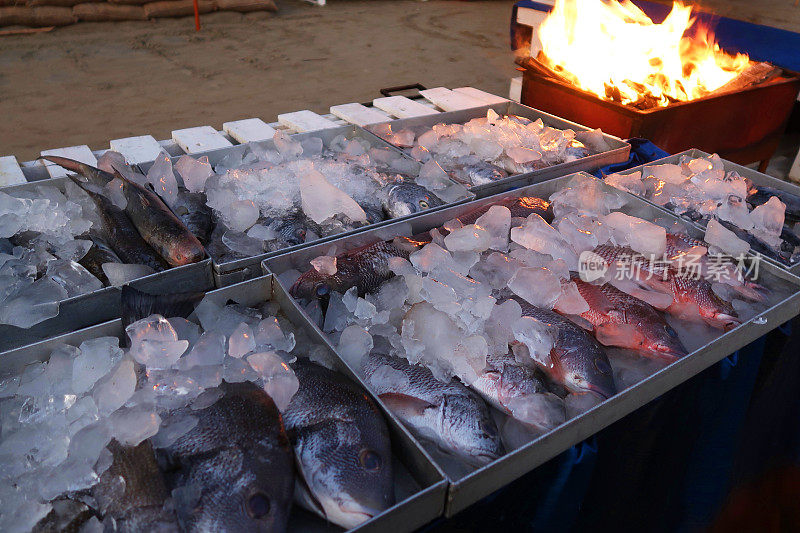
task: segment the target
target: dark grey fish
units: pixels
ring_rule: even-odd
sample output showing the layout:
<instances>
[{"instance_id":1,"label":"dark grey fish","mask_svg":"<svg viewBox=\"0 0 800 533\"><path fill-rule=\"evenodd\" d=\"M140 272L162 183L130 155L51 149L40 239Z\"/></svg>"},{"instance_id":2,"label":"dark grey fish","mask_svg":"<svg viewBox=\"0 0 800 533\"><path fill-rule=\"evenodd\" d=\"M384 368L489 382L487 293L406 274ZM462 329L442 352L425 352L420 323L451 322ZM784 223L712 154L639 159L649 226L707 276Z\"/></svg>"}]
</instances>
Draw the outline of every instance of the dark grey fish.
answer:
<instances>
[{"instance_id":1,"label":"dark grey fish","mask_svg":"<svg viewBox=\"0 0 800 533\"><path fill-rule=\"evenodd\" d=\"M561 385L571 392L580 392L593 391L608 399L617 392L610 363L605 353L595 339L573 322L552 311L534 306L517 296L511 296L522 307L522 316L534 318L555 333L555 341L550 354L552 365L542 366L542 370L552 381Z\"/></svg>"},{"instance_id":2,"label":"dark grey fish","mask_svg":"<svg viewBox=\"0 0 800 533\"><path fill-rule=\"evenodd\" d=\"M383 192L384 197L382 202L384 211L389 218L397 218L440 206L446 204L437 196L424 187L411 182L400 182L387 185Z\"/></svg>"},{"instance_id":3,"label":"dark grey fish","mask_svg":"<svg viewBox=\"0 0 800 533\"><path fill-rule=\"evenodd\" d=\"M418 437L432 443L444 452L458 457L474 466L482 466L504 454L504 450L496 425L485 402L456 378L446 382L436 379L428 368L418 365L412 365L403 359L373 352L365 361L363 370L372 389L392 412L414 431ZM387 379L379 375L379 369L386 366L408 378L404 380Z\"/></svg>"},{"instance_id":4,"label":"dark grey fish","mask_svg":"<svg viewBox=\"0 0 800 533\"><path fill-rule=\"evenodd\" d=\"M387 509L395 502L391 445L387 426L378 408L356 384L338 373L306 360L298 360L293 367L299 383L299 389L284 412L286 427L295 450L295 458L299 474L297 498L301 504L332 522L349 529L358 525Z\"/></svg>"},{"instance_id":5,"label":"dark grey fish","mask_svg":"<svg viewBox=\"0 0 800 533\"><path fill-rule=\"evenodd\" d=\"M52 156L44 156L50 161L79 174L98 186L103 186L116 177L122 181L122 190L127 202L125 212L144 240L149 244L172 266L179 266L200 261L205 257L205 251L202 244L174 214L154 191L129 180L117 172L112 175L90 166L67 158Z\"/></svg>"},{"instance_id":6,"label":"dark grey fish","mask_svg":"<svg viewBox=\"0 0 800 533\"><path fill-rule=\"evenodd\" d=\"M125 212L117 207L106 197L87 188L85 184L70 176L77 185L86 191L96 205L108 239L113 243L113 250L123 263L148 265L156 271L162 271L169 267L162 257L144 240Z\"/></svg>"},{"instance_id":7,"label":"dark grey fish","mask_svg":"<svg viewBox=\"0 0 800 533\"><path fill-rule=\"evenodd\" d=\"M470 158L466 159L456 159L453 163L446 165L446 169L451 178L461 184L476 186L492 183L508 177L508 173L504 169L485 161L475 158Z\"/></svg>"},{"instance_id":8,"label":"dark grey fish","mask_svg":"<svg viewBox=\"0 0 800 533\"><path fill-rule=\"evenodd\" d=\"M278 218L267 217L259 221L261 224L270 226L277 234L277 239L272 247L277 250L305 243L309 230L320 236L322 230L300 210L295 210L285 216Z\"/></svg>"},{"instance_id":9,"label":"dark grey fish","mask_svg":"<svg viewBox=\"0 0 800 533\"><path fill-rule=\"evenodd\" d=\"M188 531L211 531L242 532L261 531L276 532L285 531L291 506L294 483L294 475L291 446L285 432L282 417L271 398L260 388L249 382L230 384L223 381L224 396L211 406L191 413L199 419L198 424L169 447L158 452L168 474L169 485L176 488L172 492L181 526Z\"/></svg>"},{"instance_id":10,"label":"dark grey fish","mask_svg":"<svg viewBox=\"0 0 800 533\"><path fill-rule=\"evenodd\" d=\"M97 502L99 512L104 516L113 516L118 531L122 533L146 532L153 531L166 532L179 531L178 522L174 512L164 508L169 496L162 474L159 470L154 451L149 441L145 441L136 446L125 446L114 440L107 446L113 457L112 465L101 475L98 484L93 487L92 494Z\"/></svg>"},{"instance_id":11,"label":"dark grey fish","mask_svg":"<svg viewBox=\"0 0 800 533\"><path fill-rule=\"evenodd\" d=\"M179 187L176 199L171 206L172 211L200 242L204 246L208 244L210 236L214 226L213 221L212 209L206 204L207 200L205 193L199 192L190 192L182 187Z\"/></svg>"},{"instance_id":12,"label":"dark grey fish","mask_svg":"<svg viewBox=\"0 0 800 533\"><path fill-rule=\"evenodd\" d=\"M92 245L88 252L78 262L96 277L102 281L104 285L109 285L109 281L106 276L102 268L103 263L123 263L124 261L118 256L107 242L99 235L95 233L90 233L89 236L92 242Z\"/></svg>"},{"instance_id":13,"label":"dark grey fish","mask_svg":"<svg viewBox=\"0 0 800 533\"><path fill-rule=\"evenodd\" d=\"M12 254L13 248L14 246L10 240L6 238L2 238L1 240L0 238L0 253L8 254Z\"/></svg>"},{"instance_id":14,"label":"dark grey fish","mask_svg":"<svg viewBox=\"0 0 800 533\"><path fill-rule=\"evenodd\" d=\"M382 221L386 218L382 206L376 206L370 205L360 204L366 215L368 224L374 224Z\"/></svg>"},{"instance_id":15,"label":"dark grey fish","mask_svg":"<svg viewBox=\"0 0 800 533\"><path fill-rule=\"evenodd\" d=\"M123 330L132 323L157 313L166 318L181 317L186 318L191 314L196 306L204 297L206 293L198 292L163 294L152 295L128 285L124 285L121 291L121 317Z\"/></svg>"}]
</instances>

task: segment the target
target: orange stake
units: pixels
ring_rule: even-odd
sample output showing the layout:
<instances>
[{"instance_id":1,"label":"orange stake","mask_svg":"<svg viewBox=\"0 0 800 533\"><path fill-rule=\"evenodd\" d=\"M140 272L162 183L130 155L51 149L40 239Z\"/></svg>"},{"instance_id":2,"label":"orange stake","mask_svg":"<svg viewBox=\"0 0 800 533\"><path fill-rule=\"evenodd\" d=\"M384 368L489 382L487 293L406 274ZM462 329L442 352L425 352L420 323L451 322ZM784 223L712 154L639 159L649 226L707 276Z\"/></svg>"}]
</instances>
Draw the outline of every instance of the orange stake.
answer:
<instances>
[{"instance_id":1,"label":"orange stake","mask_svg":"<svg viewBox=\"0 0 800 533\"><path fill-rule=\"evenodd\" d=\"M201 29L200 25L199 10L198 0L193 0L194 13L195 17L195 26L197 32Z\"/></svg>"}]
</instances>

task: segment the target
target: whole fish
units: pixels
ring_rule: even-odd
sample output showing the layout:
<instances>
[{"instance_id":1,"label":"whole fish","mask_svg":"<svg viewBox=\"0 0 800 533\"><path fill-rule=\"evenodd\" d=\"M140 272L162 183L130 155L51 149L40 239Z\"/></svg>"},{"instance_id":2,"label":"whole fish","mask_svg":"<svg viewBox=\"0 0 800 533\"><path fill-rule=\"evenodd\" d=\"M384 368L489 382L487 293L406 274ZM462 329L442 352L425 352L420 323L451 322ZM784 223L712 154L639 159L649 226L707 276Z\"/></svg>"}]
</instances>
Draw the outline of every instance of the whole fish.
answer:
<instances>
[{"instance_id":1,"label":"whole fish","mask_svg":"<svg viewBox=\"0 0 800 533\"><path fill-rule=\"evenodd\" d=\"M470 383L470 387L476 391L488 402L501 411L543 431L555 428L566 420L563 401L555 395L550 393L544 384L535 374L534 370L517 362L512 353L501 356L491 355L487 357L487 366L476 380Z\"/></svg>"},{"instance_id":2,"label":"whole fish","mask_svg":"<svg viewBox=\"0 0 800 533\"><path fill-rule=\"evenodd\" d=\"M337 256L337 272L331 275L323 274L312 268L303 273L289 291L295 298L308 300L327 297L332 291L343 293L351 287L356 286L361 296L376 289L385 281L391 278L394 274L389 268L389 259L396 256L407 260L409 255L431 241L431 237L427 232L410 238L398 237L391 241L382 241L342 253ZM513 197L472 210L458 217L463 224L472 224L493 205L504 205L510 209L512 217L524 218L533 213L540 214L547 220L552 221L552 214L549 210L549 202L536 197ZM447 234L446 230L440 227L440 232Z\"/></svg>"},{"instance_id":3,"label":"whole fish","mask_svg":"<svg viewBox=\"0 0 800 533\"><path fill-rule=\"evenodd\" d=\"M172 266L179 266L196 262L204 259L205 251L201 243L173 213L155 192L127 179L119 173L112 175L80 162L56 156L45 156L46 159L82 176L98 186L103 186L116 177L122 181L122 190L127 202L125 212L144 240L149 244Z\"/></svg>"},{"instance_id":4,"label":"whole fish","mask_svg":"<svg viewBox=\"0 0 800 533\"><path fill-rule=\"evenodd\" d=\"M109 281L106 276L102 268L103 263L123 263L122 259L116 254L108 243L99 235L95 233L90 233L89 236L92 242L92 246L84 256L78 262L96 277L102 281L105 286L109 285Z\"/></svg>"},{"instance_id":5,"label":"whole fish","mask_svg":"<svg viewBox=\"0 0 800 533\"><path fill-rule=\"evenodd\" d=\"M668 296L673 300L664 309L678 318L704 322L715 328L728 329L738 326L740 322L731 304L721 299L713 290L710 282L703 277L681 275L671 266L652 261L624 246L602 245L595 248L593 252L603 259L610 268L621 268L620 272L627 275L628 279Z\"/></svg>"},{"instance_id":6,"label":"whole fish","mask_svg":"<svg viewBox=\"0 0 800 533\"><path fill-rule=\"evenodd\" d=\"M284 412L286 427L294 448L299 477L296 498L301 504L332 522L349 529L373 517L393 505L395 501L391 445L387 426L378 408L356 384L338 373L301 358L293 366L300 387Z\"/></svg>"},{"instance_id":7,"label":"whole fish","mask_svg":"<svg viewBox=\"0 0 800 533\"><path fill-rule=\"evenodd\" d=\"M444 452L458 457L474 466L482 466L500 457L504 451L496 425L485 402L456 378L446 382L436 379L428 368L418 365L413 365L404 359L373 352L365 359L363 370L372 389L381 399L387 407L422 439L431 442ZM378 371L385 365L406 377L401 380L389 380L381 378Z\"/></svg>"},{"instance_id":8,"label":"whole fish","mask_svg":"<svg viewBox=\"0 0 800 533\"><path fill-rule=\"evenodd\" d=\"M765 301L766 288L745 277L734 261L724 256L707 256L707 244L703 241L686 236L667 232L666 239L666 257L676 268L688 271L696 261L698 268L698 274L707 279L713 278L730 286L742 296L753 301Z\"/></svg>"},{"instance_id":9,"label":"whole fish","mask_svg":"<svg viewBox=\"0 0 800 533\"><path fill-rule=\"evenodd\" d=\"M207 204L207 199L205 193L199 192L190 192L183 187L179 187L176 197L171 206L172 211L204 247L208 242L214 226L212 210Z\"/></svg>"},{"instance_id":10,"label":"whole fish","mask_svg":"<svg viewBox=\"0 0 800 533\"><path fill-rule=\"evenodd\" d=\"M211 406L191 413L199 419L197 425L171 445L159 452L160 459L169 478L178 518L186 531L215 531L238 532L256 531L275 532L285 531L290 510L295 479L291 448L280 413L271 398L259 387L250 382L236 383L222 382L224 396Z\"/></svg>"},{"instance_id":11,"label":"whole fish","mask_svg":"<svg viewBox=\"0 0 800 533\"><path fill-rule=\"evenodd\" d=\"M175 513L163 508L169 496L162 474L159 470L154 451L149 441L145 441L136 446L125 446L114 440L107 447L112 454L113 463L100 477L98 484L93 487L92 494L98 505L98 509L102 515L113 517L119 532L170 531L180 531Z\"/></svg>"},{"instance_id":12,"label":"whole fish","mask_svg":"<svg viewBox=\"0 0 800 533\"><path fill-rule=\"evenodd\" d=\"M793 247L787 240L783 240L783 236L787 236L792 232L784 226L781 234L782 240L780 246L776 248L768 244L756 236L727 221L717 219L718 222L731 231L739 238L743 240L749 244L752 251L777 260L790 265L793 251Z\"/></svg>"},{"instance_id":13,"label":"whole fish","mask_svg":"<svg viewBox=\"0 0 800 533\"><path fill-rule=\"evenodd\" d=\"M577 285L578 291L591 309L579 315L593 326L594 335L601 344L608 346L616 346L636 350L644 355L671 360L685 356L687 353L673 328L667 323L659 312L648 304L620 290L608 283L597 285L583 281L579 276L573 274L571 280Z\"/></svg>"},{"instance_id":14,"label":"whole fish","mask_svg":"<svg viewBox=\"0 0 800 533\"><path fill-rule=\"evenodd\" d=\"M605 398L609 398L617 392L610 363L605 353L595 339L572 321L552 311L537 307L518 297L512 296L522 308L522 316L533 318L547 327L554 335L555 339L550 354L550 365L541 365L542 370L552 381L561 385L571 392L593 391Z\"/></svg>"},{"instance_id":15,"label":"whole fish","mask_svg":"<svg viewBox=\"0 0 800 533\"><path fill-rule=\"evenodd\" d=\"M430 208L441 206L445 204L440 198L424 187L414 183L404 182L389 184L383 191L384 196L382 203L384 211L389 218L397 218L426 210Z\"/></svg>"},{"instance_id":16,"label":"whole fish","mask_svg":"<svg viewBox=\"0 0 800 533\"><path fill-rule=\"evenodd\" d=\"M84 190L96 204L107 237L113 244L112 249L123 263L147 265L157 271L162 271L169 267L162 257L144 240L126 213L115 205L106 197L89 189L85 184L70 176L76 184Z\"/></svg>"},{"instance_id":17,"label":"whole fish","mask_svg":"<svg viewBox=\"0 0 800 533\"><path fill-rule=\"evenodd\" d=\"M464 185L477 186L492 183L508 177L508 173L503 169L491 163L482 160L476 157L468 157L466 158L457 158L452 162L445 165L446 171L453 180Z\"/></svg>"},{"instance_id":18,"label":"whole fish","mask_svg":"<svg viewBox=\"0 0 800 533\"><path fill-rule=\"evenodd\" d=\"M164 293L153 295L140 290L128 285L124 285L121 290L120 303L120 313L123 330L132 323L155 314L170 318L177 317L186 318L192 313L197 305L206 295L202 292Z\"/></svg>"}]
</instances>

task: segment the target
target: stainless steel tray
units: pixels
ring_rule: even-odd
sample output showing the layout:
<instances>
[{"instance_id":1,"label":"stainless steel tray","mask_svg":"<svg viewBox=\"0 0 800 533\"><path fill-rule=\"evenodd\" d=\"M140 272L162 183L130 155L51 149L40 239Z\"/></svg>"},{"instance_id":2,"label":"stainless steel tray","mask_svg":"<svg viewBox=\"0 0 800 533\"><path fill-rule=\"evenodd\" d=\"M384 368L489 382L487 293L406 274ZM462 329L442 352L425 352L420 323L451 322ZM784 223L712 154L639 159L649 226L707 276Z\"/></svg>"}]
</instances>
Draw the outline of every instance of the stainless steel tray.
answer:
<instances>
[{"instance_id":1,"label":"stainless steel tray","mask_svg":"<svg viewBox=\"0 0 800 533\"><path fill-rule=\"evenodd\" d=\"M767 186L800 196L800 186L757 171L753 169L722 159L723 165L726 172L735 171L742 176L751 180L757 185ZM709 157L711 154L698 149L691 149L645 164L617 173L625 175L640 171L647 167L662 164L678 164L681 157L686 156L693 158ZM756 255L796 275L800 275L800 262L791 266L787 265L776 259L751 250L752 254ZM705 221L694 222L682 215L674 214L682 219L705 231ZM653 202L647 196L640 197L662 210L672 213L670 210Z\"/></svg>"},{"instance_id":2,"label":"stainless steel tray","mask_svg":"<svg viewBox=\"0 0 800 533\"><path fill-rule=\"evenodd\" d=\"M105 287L96 291L59 301L59 314L27 329L0 323L0 352L40 341L44 339L110 320L120 316L120 305L121 289L117 287ZM170 269L133 280L127 284L149 292L165 292L206 291L215 288L212 264L210 258L200 262ZM3 189L5 193L31 189L41 186L55 186L63 192L64 184L69 178L55 178L11 186Z\"/></svg>"},{"instance_id":3,"label":"stainless steel tray","mask_svg":"<svg viewBox=\"0 0 800 533\"><path fill-rule=\"evenodd\" d=\"M719 336L710 342L699 338L690 343L684 339L691 353L566 423L482 468L463 476L455 477L443 467L450 480L445 515L451 516L528 472L692 377L733 352L774 329L800 312L800 278L769 263L761 262L759 280L770 286L780 288L788 294L775 305L736 328ZM278 275L290 269L304 270L310 260L320 255L334 253L329 249L334 246L337 253L400 235L408 236L426 231L480 206L489 205L502 198L529 195L547 199L573 176L565 176L417 217L412 220L393 224L357 235L310 247L294 253L274 257L264 261L265 271ZM657 220L671 224L680 222L677 217L652 205L638 197L619 191L630 200L620 211L649 220ZM703 231L692 225L684 225L691 236L702 238Z\"/></svg>"},{"instance_id":4,"label":"stainless steel tray","mask_svg":"<svg viewBox=\"0 0 800 533\"><path fill-rule=\"evenodd\" d=\"M225 262L214 262L214 272L218 287L222 287L249 279L261 274L260 264L262 260L275 255L293 252L317 243L324 242L358 233L370 229L383 226L399 220L404 220L416 215L410 215L405 217L384 221L340 234L324 237L313 243L306 243L286 248L282 250L260 254L256 256ZM358 138L366 140L371 146L379 148L388 148L404 156L411 161L415 161L400 150L359 127L351 125L292 135L293 139L300 141L312 137L319 137L327 147L336 136L344 135L350 138ZM191 154L195 158L206 156L213 167L230 153L243 152L248 144L243 144L206 152ZM464 199L447 205L455 205L473 199L475 195L453 181L453 186L463 189ZM139 168L146 174L152 166L153 162L138 164ZM255 143L273 150L275 145L272 140ZM170 159L175 162L179 156L175 156ZM431 212L442 208L431 208Z\"/></svg>"},{"instance_id":5,"label":"stainless steel tray","mask_svg":"<svg viewBox=\"0 0 800 533\"><path fill-rule=\"evenodd\" d=\"M442 472L434 464L425 451L418 447L408 432L391 414L384 411L391 434L395 473L397 504L353 530L360 532L411 532L442 515L447 483ZM318 333L309 327L304 317L295 307L289 295L269 276L263 276L245 282L209 292L216 302L223 305L230 299L245 305L252 305L269 300L275 300L292 323L307 330L313 341L326 345ZM63 344L77 345L85 340L102 336L124 336L121 320L117 319L7 352L0 353L0 377L20 371L29 363L46 360L54 348ZM304 531L337 532L343 530L299 508L295 504L289 524L289 531ZM340 361L340 371L353 378L348 368Z\"/></svg>"},{"instance_id":6,"label":"stainless steel tray","mask_svg":"<svg viewBox=\"0 0 800 533\"><path fill-rule=\"evenodd\" d=\"M630 148L629 144L612 135L603 134L603 138L610 146L611 150L586 157L575 161L563 163L526 173L513 175L493 183L469 188L480 198L515 188L580 171L591 171L607 165L623 162L629 158ZM501 115L510 114L525 117L533 120L540 119L548 126L560 129L571 129L575 131L589 131L593 129L515 102L507 102L462 110L391 121L382 124L390 124L394 132L403 129L424 126L429 128L439 123L454 124L463 124L474 118L485 117L488 110L492 109ZM380 123L365 127L373 134ZM410 149L400 149L410 154Z\"/></svg>"}]
</instances>

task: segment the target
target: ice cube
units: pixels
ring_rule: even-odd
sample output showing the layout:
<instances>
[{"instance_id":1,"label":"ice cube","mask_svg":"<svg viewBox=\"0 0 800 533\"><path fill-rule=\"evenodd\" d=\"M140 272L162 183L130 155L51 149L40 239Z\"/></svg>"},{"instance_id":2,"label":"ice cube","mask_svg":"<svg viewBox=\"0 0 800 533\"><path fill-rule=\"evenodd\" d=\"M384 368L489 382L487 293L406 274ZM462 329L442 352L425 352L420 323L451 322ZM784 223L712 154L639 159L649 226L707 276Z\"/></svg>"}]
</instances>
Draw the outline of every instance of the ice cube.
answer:
<instances>
[{"instance_id":1,"label":"ice cube","mask_svg":"<svg viewBox=\"0 0 800 533\"><path fill-rule=\"evenodd\" d=\"M193 400L190 405L193 410L201 410L212 405L224 395L223 389L215 388L211 388L206 390Z\"/></svg>"},{"instance_id":2,"label":"ice cube","mask_svg":"<svg viewBox=\"0 0 800 533\"><path fill-rule=\"evenodd\" d=\"M365 329L357 325L351 325L343 330L338 343L338 352L342 358L352 369L357 370L361 368L363 358L370 352L374 345L372 337Z\"/></svg>"},{"instance_id":3,"label":"ice cube","mask_svg":"<svg viewBox=\"0 0 800 533\"><path fill-rule=\"evenodd\" d=\"M252 200L239 200L231 203L222 213L227 226L233 231L238 232L243 232L255 224L259 217L260 213L259 209Z\"/></svg>"},{"instance_id":4,"label":"ice cube","mask_svg":"<svg viewBox=\"0 0 800 533\"><path fill-rule=\"evenodd\" d=\"M579 315L590 310L589 305L579 292L575 282L562 283L561 294L555 304L555 309L560 313L572 315Z\"/></svg>"},{"instance_id":5,"label":"ice cube","mask_svg":"<svg viewBox=\"0 0 800 533\"><path fill-rule=\"evenodd\" d=\"M525 364L533 363L550 369L553 363L551 359L550 354L554 341L554 332L549 329L547 325L529 316L523 316L511 325L515 341L525 348L524 353L515 350L515 356Z\"/></svg>"},{"instance_id":6,"label":"ice cube","mask_svg":"<svg viewBox=\"0 0 800 533\"><path fill-rule=\"evenodd\" d=\"M158 433L150 440L155 448L165 448L170 446L197 426L199 419L195 416L184 413L178 412L163 420Z\"/></svg>"},{"instance_id":7,"label":"ice cube","mask_svg":"<svg viewBox=\"0 0 800 533\"><path fill-rule=\"evenodd\" d=\"M491 235L484 229L474 224L471 224L455 230L449 234L443 239L449 251L454 252L472 251L479 252L485 251L489 246L491 242Z\"/></svg>"},{"instance_id":8,"label":"ice cube","mask_svg":"<svg viewBox=\"0 0 800 533\"><path fill-rule=\"evenodd\" d=\"M187 349L189 344L187 340L178 340L177 334L170 323L163 317L159 315L151 315L151 316L133 323L126 328L126 332L131 340L131 356L138 362L145 365L149 368L162 369L171 367Z\"/></svg>"},{"instance_id":9,"label":"ice cube","mask_svg":"<svg viewBox=\"0 0 800 533\"><path fill-rule=\"evenodd\" d=\"M577 270L578 258L576 253L564 238L538 214L531 214L526 220L525 225L511 228L511 240L531 250L549 255L555 259L563 259L571 270Z\"/></svg>"},{"instance_id":10,"label":"ice cube","mask_svg":"<svg viewBox=\"0 0 800 533\"><path fill-rule=\"evenodd\" d=\"M298 169L302 209L306 215L318 224L322 223L336 215L343 215L355 222L367 222L365 211L347 194L327 181L324 175L314 168L313 164L309 162L303 162Z\"/></svg>"},{"instance_id":11,"label":"ice cube","mask_svg":"<svg viewBox=\"0 0 800 533\"><path fill-rule=\"evenodd\" d=\"M94 388L92 395L94 400L101 415L107 415L115 411L124 405L127 400L133 395L136 385L136 376L133 363L130 359L124 359L117 366L108 376L100 380Z\"/></svg>"},{"instance_id":12,"label":"ice cube","mask_svg":"<svg viewBox=\"0 0 800 533\"><path fill-rule=\"evenodd\" d=\"M155 273L154 269L148 265L136 264L114 263L103 263L102 269L112 286L121 286L133 280Z\"/></svg>"},{"instance_id":13,"label":"ice cube","mask_svg":"<svg viewBox=\"0 0 800 533\"><path fill-rule=\"evenodd\" d=\"M660 165L652 165L644 167L642 174L643 177L652 177L660 181L673 184L681 184L687 180L687 176L683 175L681 166L673 164L664 164Z\"/></svg>"},{"instance_id":14,"label":"ice cube","mask_svg":"<svg viewBox=\"0 0 800 533\"><path fill-rule=\"evenodd\" d=\"M224 245L234 252L243 256L248 257L262 254L264 251L264 244L262 240L251 237L244 233L228 230L222 235L222 241Z\"/></svg>"},{"instance_id":15,"label":"ice cube","mask_svg":"<svg viewBox=\"0 0 800 533\"><path fill-rule=\"evenodd\" d=\"M564 401L564 404L566 408L566 414L567 418L572 418L585 412L603 401L602 397L592 392L587 392L585 393L574 393L568 394Z\"/></svg>"},{"instance_id":16,"label":"ice cube","mask_svg":"<svg viewBox=\"0 0 800 533\"><path fill-rule=\"evenodd\" d=\"M419 250L411 254L409 258L414 267L423 272L430 272L437 268L451 268L456 269L459 267L455 263L451 255L448 251L433 243L429 243Z\"/></svg>"},{"instance_id":17,"label":"ice cube","mask_svg":"<svg viewBox=\"0 0 800 533\"><path fill-rule=\"evenodd\" d=\"M508 247L510 227L511 227L511 212L507 207L496 205L490 207L488 211L482 215L476 220L475 225L482 227L490 234L490 238L489 248L500 251L505 251Z\"/></svg>"},{"instance_id":18,"label":"ice cube","mask_svg":"<svg viewBox=\"0 0 800 533\"><path fill-rule=\"evenodd\" d=\"M169 154L162 150L147 174L147 180L153 187L155 191L167 204L172 205L177 197L178 188L177 181L174 174Z\"/></svg>"},{"instance_id":19,"label":"ice cube","mask_svg":"<svg viewBox=\"0 0 800 533\"><path fill-rule=\"evenodd\" d=\"M228 382L233 383L248 381L255 381L258 377L258 376L251 366L246 360L228 357L225 359L224 366L223 379Z\"/></svg>"},{"instance_id":20,"label":"ice cube","mask_svg":"<svg viewBox=\"0 0 800 533\"><path fill-rule=\"evenodd\" d=\"M419 174L416 183L428 189L436 191L452 184L447 173L434 159L430 159L420 167Z\"/></svg>"},{"instance_id":21,"label":"ice cube","mask_svg":"<svg viewBox=\"0 0 800 533\"><path fill-rule=\"evenodd\" d=\"M311 266L320 274L332 276L337 273L337 260L335 256L328 256L324 255L315 258L310 261Z\"/></svg>"},{"instance_id":22,"label":"ice cube","mask_svg":"<svg viewBox=\"0 0 800 533\"><path fill-rule=\"evenodd\" d=\"M275 146L283 157L287 160L296 159L300 157L303 153L303 148L300 142L298 142L292 138L289 134L281 130L276 130L273 139Z\"/></svg>"},{"instance_id":23,"label":"ice cube","mask_svg":"<svg viewBox=\"0 0 800 533\"><path fill-rule=\"evenodd\" d=\"M59 301L67 298L67 291L60 285L49 278L42 278L10 294L0 307L0 324L8 324L22 328L27 328L44 321L57 315L59 308Z\"/></svg>"},{"instance_id":24,"label":"ice cube","mask_svg":"<svg viewBox=\"0 0 800 533\"><path fill-rule=\"evenodd\" d=\"M231 333L228 343L229 344L228 353L231 357L239 358L255 349L256 345L255 336L251 327L247 323L243 322Z\"/></svg>"},{"instance_id":25,"label":"ice cube","mask_svg":"<svg viewBox=\"0 0 800 533\"><path fill-rule=\"evenodd\" d=\"M666 249L666 230L662 227L648 221L619 212L614 212L604 216L601 220L604 224L613 229L615 240L620 244L628 244L633 250L645 255L662 255Z\"/></svg>"},{"instance_id":26,"label":"ice cube","mask_svg":"<svg viewBox=\"0 0 800 533\"><path fill-rule=\"evenodd\" d=\"M641 171L637 171L630 174L625 174L615 173L607 175L604 179L604 182L618 189L632 193L640 196L644 196L646 192L645 186L641 179Z\"/></svg>"},{"instance_id":27,"label":"ice cube","mask_svg":"<svg viewBox=\"0 0 800 533\"><path fill-rule=\"evenodd\" d=\"M746 254L750 250L750 245L745 241L741 239L733 232L725 227L719 222L713 218L708 222L704 239L708 244L715 246L724 253L736 257Z\"/></svg>"},{"instance_id":28,"label":"ice cube","mask_svg":"<svg viewBox=\"0 0 800 533\"><path fill-rule=\"evenodd\" d=\"M303 150L301 154L305 157L312 157L317 156L321 154L323 149L323 142L321 138L317 137L310 137L300 141L301 146Z\"/></svg>"},{"instance_id":29,"label":"ice cube","mask_svg":"<svg viewBox=\"0 0 800 533\"><path fill-rule=\"evenodd\" d=\"M508 286L513 292L535 306L552 309L555 303L561 295L561 284L559 278L546 268L536 268L527 267L519 269L509 281Z\"/></svg>"},{"instance_id":30,"label":"ice cube","mask_svg":"<svg viewBox=\"0 0 800 533\"><path fill-rule=\"evenodd\" d=\"M101 337L85 341L79 346L79 354L75 357L72 367L72 388L77 393L83 393L92 388L97 381L108 374L114 366L121 360L123 353L119 346L119 340L115 337Z\"/></svg>"},{"instance_id":31,"label":"ice cube","mask_svg":"<svg viewBox=\"0 0 800 533\"><path fill-rule=\"evenodd\" d=\"M771 196L768 201L754 208L750 214L750 218L754 226L751 232L769 245L774 248L779 248L781 241L780 236L784 226L786 205L775 196Z\"/></svg>"},{"instance_id":32,"label":"ice cube","mask_svg":"<svg viewBox=\"0 0 800 533\"><path fill-rule=\"evenodd\" d=\"M275 350L280 351L291 352L294 348L296 343L294 333L290 332L287 334L284 333L276 317L268 317L259 322L255 330L254 337L257 346L268 346Z\"/></svg>"},{"instance_id":33,"label":"ice cube","mask_svg":"<svg viewBox=\"0 0 800 533\"><path fill-rule=\"evenodd\" d=\"M299 383L293 371L280 356L273 352L260 352L248 356L247 360L263 381L263 387L265 391L272 398L279 410L283 411L286 408L299 387Z\"/></svg>"},{"instance_id":34,"label":"ice cube","mask_svg":"<svg viewBox=\"0 0 800 533\"><path fill-rule=\"evenodd\" d=\"M151 409L139 407L119 409L111 415L109 421L111 426L112 436L123 445L136 446L143 441L153 436L158 432L161 421L160 416Z\"/></svg>"},{"instance_id":35,"label":"ice cube","mask_svg":"<svg viewBox=\"0 0 800 533\"><path fill-rule=\"evenodd\" d=\"M548 393L536 393L515 396L508 400L507 406L514 418L520 421L546 431L554 428L565 422L565 410L564 401L554 394Z\"/></svg>"},{"instance_id":36,"label":"ice cube","mask_svg":"<svg viewBox=\"0 0 800 533\"><path fill-rule=\"evenodd\" d=\"M175 164L174 168L180 175L187 190L191 192L202 192L205 188L206 181L214 172L206 157L198 160L191 156L187 155L182 155Z\"/></svg>"}]
</instances>

